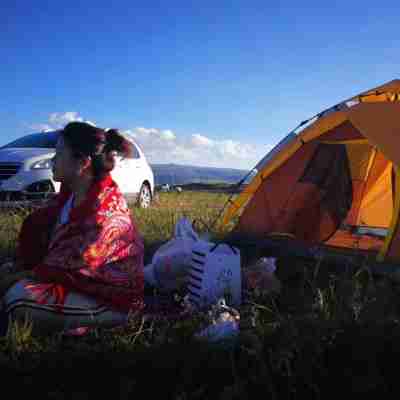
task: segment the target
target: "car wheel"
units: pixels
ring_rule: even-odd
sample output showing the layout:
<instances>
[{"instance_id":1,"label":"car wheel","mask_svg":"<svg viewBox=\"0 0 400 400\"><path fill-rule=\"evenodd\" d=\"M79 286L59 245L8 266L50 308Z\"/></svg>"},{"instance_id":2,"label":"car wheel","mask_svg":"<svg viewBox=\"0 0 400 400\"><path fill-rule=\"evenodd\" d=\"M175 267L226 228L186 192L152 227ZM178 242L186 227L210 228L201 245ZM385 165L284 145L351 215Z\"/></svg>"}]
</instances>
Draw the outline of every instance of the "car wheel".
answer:
<instances>
[{"instance_id":1,"label":"car wheel","mask_svg":"<svg viewBox=\"0 0 400 400\"><path fill-rule=\"evenodd\" d=\"M151 191L149 186L147 183L143 183L141 187L138 198L138 202L137 203L140 208L147 208L150 206L152 198Z\"/></svg>"}]
</instances>

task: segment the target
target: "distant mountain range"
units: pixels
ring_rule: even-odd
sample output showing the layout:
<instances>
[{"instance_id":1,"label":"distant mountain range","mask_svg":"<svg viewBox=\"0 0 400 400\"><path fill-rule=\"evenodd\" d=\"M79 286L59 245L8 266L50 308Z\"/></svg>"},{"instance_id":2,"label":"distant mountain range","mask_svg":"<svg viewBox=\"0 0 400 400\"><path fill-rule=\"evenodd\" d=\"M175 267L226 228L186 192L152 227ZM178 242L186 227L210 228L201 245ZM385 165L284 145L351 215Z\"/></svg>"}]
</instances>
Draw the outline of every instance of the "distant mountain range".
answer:
<instances>
[{"instance_id":1,"label":"distant mountain range","mask_svg":"<svg viewBox=\"0 0 400 400\"><path fill-rule=\"evenodd\" d=\"M186 165L168 164L151 164L153 171L156 185L161 185L165 184L174 185L182 185L192 183L225 183L232 184L237 183L249 173L248 170L225 168L202 167Z\"/></svg>"}]
</instances>

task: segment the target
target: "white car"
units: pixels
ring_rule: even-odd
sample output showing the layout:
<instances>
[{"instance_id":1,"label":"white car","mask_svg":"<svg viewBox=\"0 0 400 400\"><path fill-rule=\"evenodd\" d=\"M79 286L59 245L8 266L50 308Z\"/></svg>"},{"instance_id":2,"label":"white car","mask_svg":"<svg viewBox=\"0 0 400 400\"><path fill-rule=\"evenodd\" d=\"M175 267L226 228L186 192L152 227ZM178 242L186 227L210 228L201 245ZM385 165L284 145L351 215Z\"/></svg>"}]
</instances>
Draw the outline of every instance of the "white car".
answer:
<instances>
[{"instance_id":1,"label":"white car","mask_svg":"<svg viewBox=\"0 0 400 400\"><path fill-rule=\"evenodd\" d=\"M14 205L18 203L27 203L49 197L60 191L60 183L54 181L51 168L52 160L55 154L56 143L59 135L59 131L51 131L27 135L0 147L0 206ZM154 176L152 170L139 146L133 142L135 150L134 158L126 159L119 157L115 167L111 174L128 201L136 201L137 205L143 208L149 207L154 193Z\"/></svg>"}]
</instances>

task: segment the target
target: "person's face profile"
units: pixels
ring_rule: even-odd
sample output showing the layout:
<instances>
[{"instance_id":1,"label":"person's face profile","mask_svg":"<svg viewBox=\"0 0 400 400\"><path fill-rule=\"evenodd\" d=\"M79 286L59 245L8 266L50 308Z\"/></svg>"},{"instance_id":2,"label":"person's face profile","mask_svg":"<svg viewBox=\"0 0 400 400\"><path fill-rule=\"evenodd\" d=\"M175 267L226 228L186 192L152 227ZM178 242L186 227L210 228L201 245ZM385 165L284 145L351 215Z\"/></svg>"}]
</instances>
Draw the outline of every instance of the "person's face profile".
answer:
<instances>
[{"instance_id":1,"label":"person's face profile","mask_svg":"<svg viewBox=\"0 0 400 400\"><path fill-rule=\"evenodd\" d=\"M68 145L65 142L63 136L60 136L57 142L56 147L56 153L53 159L53 180L60 182L70 181L75 174L77 160L73 157L72 152Z\"/></svg>"}]
</instances>

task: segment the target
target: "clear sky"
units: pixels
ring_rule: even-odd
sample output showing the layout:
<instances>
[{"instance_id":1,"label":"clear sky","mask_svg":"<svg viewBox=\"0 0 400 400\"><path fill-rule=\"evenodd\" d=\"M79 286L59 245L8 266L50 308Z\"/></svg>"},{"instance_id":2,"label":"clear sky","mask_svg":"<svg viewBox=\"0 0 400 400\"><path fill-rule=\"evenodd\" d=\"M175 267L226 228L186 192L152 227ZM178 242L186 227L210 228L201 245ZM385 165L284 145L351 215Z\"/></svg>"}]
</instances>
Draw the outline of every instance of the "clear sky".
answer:
<instances>
[{"instance_id":1,"label":"clear sky","mask_svg":"<svg viewBox=\"0 0 400 400\"><path fill-rule=\"evenodd\" d=\"M2 0L0 6L1 91L0 106L1 130L0 144L41 129L59 127L74 119L89 120L103 127L114 127L129 131L137 138L152 162L170 162L246 168L255 165L266 151L301 121L330 106L359 92L400 77L400 1L295 1L277 2L248 0L156 1L45 1L37 0L30 2Z\"/></svg>"}]
</instances>

